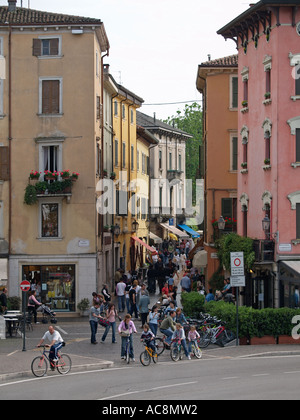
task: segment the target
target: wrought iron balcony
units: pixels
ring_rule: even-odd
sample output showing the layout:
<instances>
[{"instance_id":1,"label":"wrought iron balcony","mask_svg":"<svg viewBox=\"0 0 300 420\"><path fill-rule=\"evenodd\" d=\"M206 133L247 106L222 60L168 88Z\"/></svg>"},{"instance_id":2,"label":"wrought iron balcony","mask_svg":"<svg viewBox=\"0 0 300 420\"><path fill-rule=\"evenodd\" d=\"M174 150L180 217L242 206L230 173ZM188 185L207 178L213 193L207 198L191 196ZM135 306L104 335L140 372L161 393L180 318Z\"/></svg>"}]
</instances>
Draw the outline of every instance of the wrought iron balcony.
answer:
<instances>
[{"instance_id":1,"label":"wrought iron balcony","mask_svg":"<svg viewBox=\"0 0 300 420\"><path fill-rule=\"evenodd\" d=\"M254 240L253 241L253 247L255 254L255 262L267 262L274 261L274 256L275 244L274 240L267 239L263 240L260 240L256 239Z\"/></svg>"}]
</instances>

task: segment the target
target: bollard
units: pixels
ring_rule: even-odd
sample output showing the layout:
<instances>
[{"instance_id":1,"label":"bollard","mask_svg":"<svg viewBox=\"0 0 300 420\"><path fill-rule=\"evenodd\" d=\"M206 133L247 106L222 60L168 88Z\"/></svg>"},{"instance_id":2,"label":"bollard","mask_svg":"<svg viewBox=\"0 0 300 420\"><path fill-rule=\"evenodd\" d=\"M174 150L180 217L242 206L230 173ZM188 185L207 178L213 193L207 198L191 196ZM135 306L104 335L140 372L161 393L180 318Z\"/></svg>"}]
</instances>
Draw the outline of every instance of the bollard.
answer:
<instances>
[{"instance_id":1,"label":"bollard","mask_svg":"<svg viewBox=\"0 0 300 420\"><path fill-rule=\"evenodd\" d=\"M0 339L6 339L6 327L5 318L2 316L0 316Z\"/></svg>"}]
</instances>

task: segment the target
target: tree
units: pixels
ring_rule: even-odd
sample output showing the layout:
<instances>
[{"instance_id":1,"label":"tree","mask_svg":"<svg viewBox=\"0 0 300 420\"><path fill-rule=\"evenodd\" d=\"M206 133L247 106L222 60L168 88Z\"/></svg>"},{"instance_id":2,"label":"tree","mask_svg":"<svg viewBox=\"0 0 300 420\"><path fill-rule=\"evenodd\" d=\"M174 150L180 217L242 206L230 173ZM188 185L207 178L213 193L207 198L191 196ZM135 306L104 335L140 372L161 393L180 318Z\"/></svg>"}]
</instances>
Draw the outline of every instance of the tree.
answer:
<instances>
[{"instance_id":1,"label":"tree","mask_svg":"<svg viewBox=\"0 0 300 420\"><path fill-rule=\"evenodd\" d=\"M251 238L245 237L240 236L235 233L231 233L229 234L225 234L217 241L217 245L218 257L220 261L221 266L224 266L229 272L231 268L231 263L230 252L244 252L244 266L247 271L251 269L255 260L255 253L253 249L253 241Z\"/></svg>"},{"instance_id":2,"label":"tree","mask_svg":"<svg viewBox=\"0 0 300 420\"><path fill-rule=\"evenodd\" d=\"M200 173L199 149L202 142L202 115L201 106L195 102L190 105L186 104L183 112L179 110L177 112L177 116L168 117L164 122L177 128L193 136L194 137L186 141L186 179L193 179L193 201L195 198L195 192L196 179Z\"/></svg>"}]
</instances>

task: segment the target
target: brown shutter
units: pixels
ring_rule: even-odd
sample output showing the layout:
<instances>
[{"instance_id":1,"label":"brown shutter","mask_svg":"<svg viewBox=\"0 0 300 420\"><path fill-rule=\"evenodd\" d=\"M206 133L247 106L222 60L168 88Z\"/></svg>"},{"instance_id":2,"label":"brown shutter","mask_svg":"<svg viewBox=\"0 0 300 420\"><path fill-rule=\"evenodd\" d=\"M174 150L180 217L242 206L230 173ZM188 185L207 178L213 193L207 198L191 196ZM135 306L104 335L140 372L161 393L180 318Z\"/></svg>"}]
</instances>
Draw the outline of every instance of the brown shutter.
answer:
<instances>
[{"instance_id":1,"label":"brown shutter","mask_svg":"<svg viewBox=\"0 0 300 420\"><path fill-rule=\"evenodd\" d=\"M6 147L0 147L0 179L5 181L9 180L9 149L6 145Z\"/></svg>"},{"instance_id":2,"label":"brown shutter","mask_svg":"<svg viewBox=\"0 0 300 420\"><path fill-rule=\"evenodd\" d=\"M42 113L45 114L58 114L59 112L59 81L57 80L47 80L42 82Z\"/></svg>"},{"instance_id":3,"label":"brown shutter","mask_svg":"<svg viewBox=\"0 0 300 420\"><path fill-rule=\"evenodd\" d=\"M100 100L100 96L97 96L97 117L96 117L98 121L101 117L101 107Z\"/></svg>"},{"instance_id":4,"label":"brown shutter","mask_svg":"<svg viewBox=\"0 0 300 420\"><path fill-rule=\"evenodd\" d=\"M41 40L39 39L33 39L33 56L40 56L41 54Z\"/></svg>"},{"instance_id":5,"label":"brown shutter","mask_svg":"<svg viewBox=\"0 0 300 420\"><path fill-rule=\"evenodd\" d=\"M53 38L55 39L50 39L50 55L54 55L52 56L58 55L59 47L58 49L59 45L59 39L57 38Z\"/></svg>"}]
</instances>

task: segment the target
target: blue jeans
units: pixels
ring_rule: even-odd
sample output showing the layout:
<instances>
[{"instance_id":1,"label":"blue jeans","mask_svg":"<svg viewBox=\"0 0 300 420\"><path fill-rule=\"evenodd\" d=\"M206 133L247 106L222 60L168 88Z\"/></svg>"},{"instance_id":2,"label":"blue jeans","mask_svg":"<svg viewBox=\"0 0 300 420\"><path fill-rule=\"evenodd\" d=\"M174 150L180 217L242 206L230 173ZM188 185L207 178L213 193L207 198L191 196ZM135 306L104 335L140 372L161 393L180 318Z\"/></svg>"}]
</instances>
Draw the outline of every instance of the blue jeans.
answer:
<instances>
[{"instance_id":1,"label":"blue jeans","mask_svg":"<svg viewBox=\"0 0 300 420\"><path fill-rule=\"evenodd\" d=\"M113 344L116 340L115 339L115 331L116 323L114 322L110 322L110 323L106 328L102 337L102 342L104 342L109 331L110 327L112 327L112 342Z\"/></svg>"},{"instance_id":2,"label":"blue jeans","mask_svg":"<svg viewBox=\"0 0 300 420\"><path fill-rule=\"evenodd\" d=\"M118 306L119 312L122 311L126 310L125 309L125 295L121 295L123 296L118 296Z\"/></svg>"},{"instance_id":3,"label":"blue jeans","mask_svg":"<svg viewBox=\"0 0 300 420\"><path fill-rule=\"evenodd\" d=\"M169 344L171 343L171 339L173 334L173 331L170 329L160 329L161 333L167 336L165 341Z\"/></svg>"},{"instance_id":4,"label":"blue jeans","mask_svg":"<svg viewBox=\"0 0 300 420\"><path fill-rule=\"evenodd\" d=\"M133 339L132 334L130 334L129 339L129 354L130 358L134 358L133 343ZM122 335L121 340L122 338L121 353L121 357L125 356L126 347L127 337L123 337Z\"/></svg>"},{"instance_id":5,"label":"blue jeans","mask_svg":"<svg viewBox=\"0 0 300 420\"><path fill-rule=\"evenodd\" d=\"M153 323L149 323L149 327L151 331L152 331L155 336L157 335L158 324Z\"/></svg>"},{"instance_id":6,"label":"blue jeans","mask_svg":"<svg viewBox=\"0 0 300 420\"><path fill-rule=\"evenodd\" d=\"M96 341L96 336L98 324L96 321L90 320L91 334L91 343L95 343Z\"/></svg>"}]
</instances>

